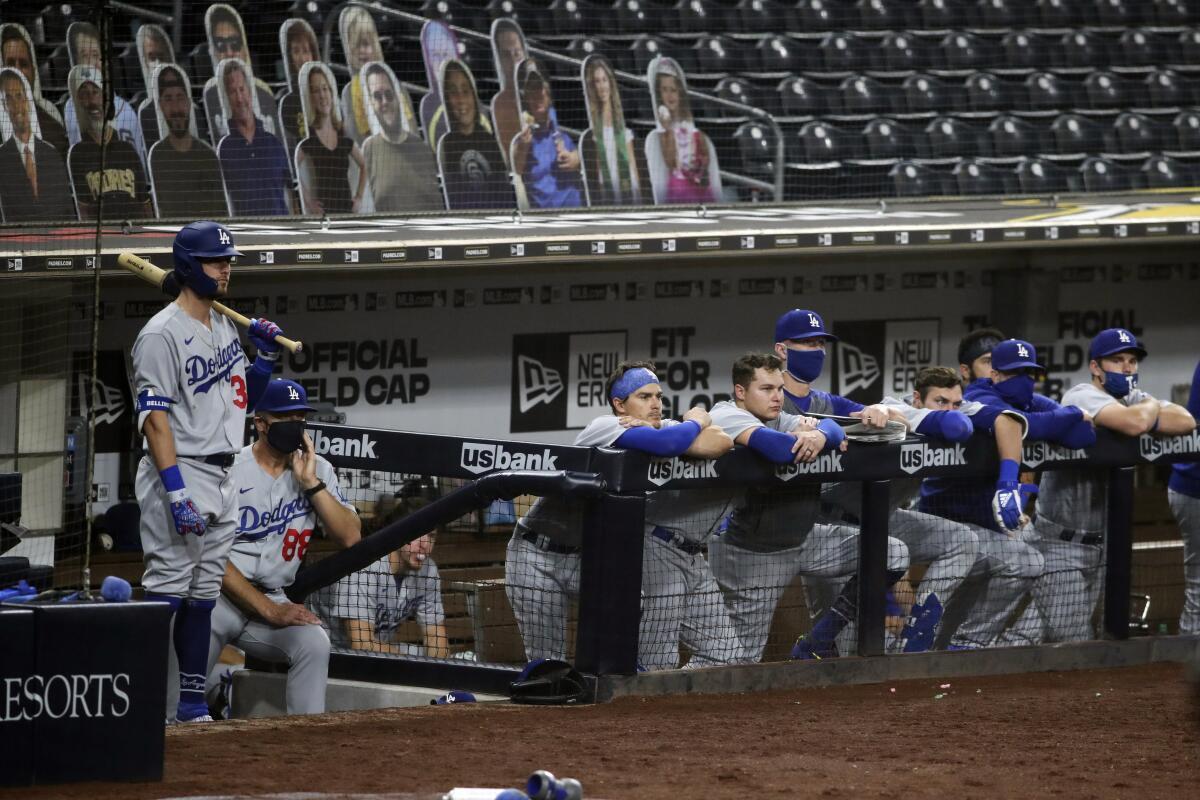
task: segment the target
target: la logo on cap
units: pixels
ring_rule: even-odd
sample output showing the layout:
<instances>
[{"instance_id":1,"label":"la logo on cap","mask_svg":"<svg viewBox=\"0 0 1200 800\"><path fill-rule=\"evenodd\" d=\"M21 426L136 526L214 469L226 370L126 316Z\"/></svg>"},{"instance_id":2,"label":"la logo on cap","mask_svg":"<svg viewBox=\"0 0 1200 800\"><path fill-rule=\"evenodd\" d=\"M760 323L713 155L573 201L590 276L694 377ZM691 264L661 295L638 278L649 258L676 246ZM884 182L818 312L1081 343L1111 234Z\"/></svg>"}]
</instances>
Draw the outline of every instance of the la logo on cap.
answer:
<instances>
[{"instance_id":1,"label":"la logo on cap","mask_svg":"<svg viewBox=\"0 0 1200 800\"><path fill-rule=\"evenodd\" d=\"M810 312L808 315L811 327L818 328L822 327L820 321L815 314Z\"/></svg>"},{"instance_id":2,"label":"la logo on cap","mask_svg":"<svg viewBox=\"0 0 1200 800\"><path fill-rule=\"evenodd\" d=\"M1119 341L1123 343L1129 343L1132 341L1131 336L1128 332L1122 329L1118 329L1118 333Z\"/></svg>"},{"instance_id":3,"label":"la logo on cap","mask_svg":"<svg viewBox=\"0 0 1200 800\"><path fill-rule=\"evenodd\" d=\"M299 396L297 392L294 387L288 386L289 399L294 400L298 400Z\"/></svg>"},{"instance_id":4,"label":"la logo on cap","mask_svg":"<svg viewBox=\"0 0 1200 800\"><path fill-rule=\"evenodd\" d=\"M1028 350L1022 344L1018 344L1017 350L1018 354L1021 358L1028 358L1029 356Z\"/></svg>"}]
</instances>

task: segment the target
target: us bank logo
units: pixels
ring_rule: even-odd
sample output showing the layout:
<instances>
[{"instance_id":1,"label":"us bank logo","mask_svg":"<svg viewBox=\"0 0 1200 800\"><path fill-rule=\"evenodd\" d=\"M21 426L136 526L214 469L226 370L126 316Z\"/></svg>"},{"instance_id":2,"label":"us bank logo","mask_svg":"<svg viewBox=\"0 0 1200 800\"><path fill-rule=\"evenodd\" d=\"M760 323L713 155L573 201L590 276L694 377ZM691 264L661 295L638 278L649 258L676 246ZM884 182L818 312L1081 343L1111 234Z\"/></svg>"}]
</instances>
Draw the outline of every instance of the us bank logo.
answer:
<instances>
[{"instance_id":1,"label":"us bank logo","mask_svg":"<svg viewBox=\"0 0 1200 800\"><path fill-rule=\"evenodd\" d=\"M540 334L520 334L513 337L510 419L510 432L520 433L584 428L595 417L610 411L604 388L608 377L619 363L627 357L627 331L595 331Z\"/></svg>"}]
</instances>

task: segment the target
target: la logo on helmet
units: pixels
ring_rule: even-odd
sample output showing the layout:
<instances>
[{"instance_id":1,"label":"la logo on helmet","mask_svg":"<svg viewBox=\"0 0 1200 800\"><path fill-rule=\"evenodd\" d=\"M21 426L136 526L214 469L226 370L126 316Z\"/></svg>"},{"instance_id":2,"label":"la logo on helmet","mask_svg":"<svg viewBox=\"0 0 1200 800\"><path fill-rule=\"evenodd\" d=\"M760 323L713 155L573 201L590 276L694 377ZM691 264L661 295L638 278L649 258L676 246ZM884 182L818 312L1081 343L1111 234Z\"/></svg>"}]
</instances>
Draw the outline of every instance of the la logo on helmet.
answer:
<instances>
[{"instance_id":1,"label":"la logo on helmet","mask_svg":"<svg viewBox=\"0 0 1200 800\"><path fill-rule=\"evenodd\" d=\"M289 399L294 400L299 399L299 396L294 387L289 386L288 389L289 395Z\"/></svg>"},{"instance_id":2,"label":"la logo on helmet","mask_svg":"<svg viewBox=\"0 0 1200 800\"><path fill-rule=\"evenodd\" d=\"M222 228L218 228L219 240L221 244L226 245L230 244L231 240L226 230Z\"/></svg>"}]
</instances>

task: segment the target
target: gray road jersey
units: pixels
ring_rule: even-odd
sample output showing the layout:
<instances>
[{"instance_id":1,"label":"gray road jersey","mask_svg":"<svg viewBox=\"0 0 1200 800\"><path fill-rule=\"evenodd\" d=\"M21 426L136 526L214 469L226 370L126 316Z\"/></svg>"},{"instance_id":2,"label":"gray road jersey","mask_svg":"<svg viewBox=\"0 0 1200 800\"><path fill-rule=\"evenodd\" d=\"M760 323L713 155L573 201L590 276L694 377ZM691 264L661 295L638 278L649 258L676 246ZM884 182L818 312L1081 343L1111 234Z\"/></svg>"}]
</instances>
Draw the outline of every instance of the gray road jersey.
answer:
<instances>
[{"instance_id":1,"label":"gray road jersey","mask_svg":"<svg viewBox=\"0 0 1200 800\"><path fill-rule=\"evenodd\" d=\"M210 311L210 329L191 317L177 303L170 303L145 325L136 339L132 352L136 392L140 396L164 397L172 401L167 412L177 454L191 456L238 452L242 447L247 406L246 361L235 325L225 317ZM139 432L149 410L140 410L138 416Z\"/></svg>"},{"instance_id":2,"label":"gray road jersey","mask_svg":"<svg viewBox=\"0 0 1200 800\"><path fill-rule=\"evenodd\" d=\"M1106 504L1107 498L1103 471L1077 470L1047 470L1042 474L1036 512L1048 521L1066 529L1096 533L1105 530ZM1128 407L1152 396L1136 388L1124 398L1117 399L1089 382L1075 385L1063 395L1061 405L1076 406L1094 417L1101 410L1112 403L1120 403Z\"/></svg>"},{"instance_id":3,"label":"gray road jersey","mask_svg":"<svg viewBox=\"0 0 1200 800\"><path fill-rule=\"evenodd\" d=\"M819 484L808 484L784 488L764 488L752 487L745 490L741 503L731 514L724 539L740 548L756 552L771 552L797 546L803 542L815 522L819 508ZM773 430L781 430L781 422L787 420L794 424L798 410L785 395L783 413L775 420L760 424ZM730 415L729 422L734 429L742 418ZM818 395L814 400L814 406L823 405ZM829 413L815 408L814 413Z\"/></svg>"},{"instance_id":4,"label":"gray road jersey","mask_svg":"<svg viewBox=\"0 0 1200 800\"><path fill-rule=\"evenodd\" d=\"M292 584L318 519L311 503L304 495L290 468L286 468L277 478L273 478L256 462L250 444L238 453L230 475L237 489L238 520L236 537L230 555L231 562L248 580L266 592ZM317 455L316 473L340 504L351 510L355 510L341 492L334 469L324 458Z\"/></svg>"},{"instance_id":5,"label":"gray road jersey","mask_svg":"<svg viewBox=\"0 0 1200 800\"><path fill-rule=\"evenodd\" d=\"M418 572L393 575L387 555L368 566L317 592L312 602L313 610L327 623L333 647L349 648L350 644L343 620L362 620L371 623L377 638L383 642L389 642L402 622L413 618L423 627L444 622L445 615L441 594L440 576L433 558L427 558Z\"/></svg>"},{"instance_id":6,"label":"gray road jersey","mask_svg":"<svg viewBox=\"0 0 1200 800\"><path fill-rule=\"evenodd\" d=\"M560 496L538 498L527 513L519 520L519 524L538 534L545 536L565 546L578 548L581 544L582 518L584 502L568 500ZM576 437L573 445L587 447L605 447L613 445L626 429L621 426L616 415L606 414L592 420ZM677 424L674 420L666 420L662 425Z\"/></svg>"}]
</instances>

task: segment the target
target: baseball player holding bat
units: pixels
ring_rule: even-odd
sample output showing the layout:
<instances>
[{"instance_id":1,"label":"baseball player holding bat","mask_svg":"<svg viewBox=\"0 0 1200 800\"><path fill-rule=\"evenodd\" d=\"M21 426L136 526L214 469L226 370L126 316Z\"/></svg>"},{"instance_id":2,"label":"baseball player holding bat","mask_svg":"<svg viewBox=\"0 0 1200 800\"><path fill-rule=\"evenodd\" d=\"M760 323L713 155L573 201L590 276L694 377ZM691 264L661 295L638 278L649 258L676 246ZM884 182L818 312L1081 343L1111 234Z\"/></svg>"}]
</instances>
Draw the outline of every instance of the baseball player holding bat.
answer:
<instances>
[{"instance_id":1,"label":"baseball player holding bat","mask_svg":"<svg viewBox=\"0 0 1200 800\"><path fill-rule=\"evenodd\" d=\"M213 309L214 299L227 293L232 259L240 254L229 231L217 222L199 221L182 228L173 243L174 279L180 288L178 296L143 327L132 348L138 430L144 435L145 449L135 480L145 567L143 579L147 599L166 601L173 608L173 655L177 657L179 697L174 717L178 722L211 721L204 696L211 613L218 595L235 529L237 490L229 474L236 454L242 447L246 411L252 409L265 387L278 354L279 327L261 318L250 325L250 336L259 353L249 370L235 326Z\"/></svg>"},{"instance_id":2,"label":"baseball player holding bat","mask_svg":"<svg viewBox=\"0 0 1200 800\"><path fill-rule=\"evenodd\" d=\"M225 644L233 644L256 658L288 664L285 707L290 715L324 712L330 641L317 616L303 606L289 602L282 590L293 582L318 522L323 532L341 547L348 547L360 541L361 524L355 509L342 495L334 469L327 460L316 454L305 428L306 413L311 411L304 388L292 380L278 379L270 381L254 409L255 442L239 451L230 474L237 491L237 530L213 618L208 653L208 695L213 700L221 682L212 670Z\"/></svg>"}]
</instances>

